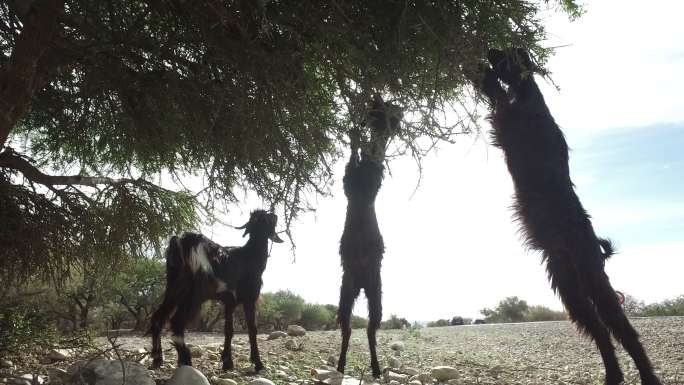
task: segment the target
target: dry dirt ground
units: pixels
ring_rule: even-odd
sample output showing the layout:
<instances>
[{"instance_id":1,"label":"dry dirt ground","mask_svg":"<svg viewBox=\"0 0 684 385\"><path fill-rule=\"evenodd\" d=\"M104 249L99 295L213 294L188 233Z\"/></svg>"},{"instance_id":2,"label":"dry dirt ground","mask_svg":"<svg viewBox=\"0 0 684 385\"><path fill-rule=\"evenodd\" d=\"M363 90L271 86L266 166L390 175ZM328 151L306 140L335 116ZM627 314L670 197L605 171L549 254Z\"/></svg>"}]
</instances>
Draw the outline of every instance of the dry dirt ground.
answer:
<instances>
[{"instance_id":1,"label":"dry dirt ground","mask_svg":"<svg viewBox=\"0 0 684 385\"><path fill-rule=\"evenodd\" d=\"M458 384L602 384L603 370L599 355L592 343L580 336L568 321L535 323L461 326L407 330L381 330L378 335L378 352L382 366L388 366L391 357L399 358L402 366L417 369L422 372L429 372L432 367L446 365L456 368L461 372ZM262 359L267 368L260 376L268 378L280 385L311 379L310 370L326 364L330 356L337 357L340 341L338 331L310 332L296 340L301 344L301 350L286 349L286 338L268 341L265 335L258 335ZM665 384L684 385L684 317L632 319L659 375ZM254 378L248 358L249 346L246 335L236 335L233 345L236 371L226 374L220 371L217 349L211 347L223 342L222 334L187 333L186 342L202 347L202 357L194 358L193 364L210 378L230 376L241 385ZM352 338L346 374L356 377L369 376L366 336L364 330L354 330ZM162 368L153 372L159 383L170 377L175 366L175 353L168 337L163 338L166 362ZM124 352L150 347L150 339L137 336L122 336L116 341ZM638 374L631 359L620 347L617 352L626 377L625 384L638 384ZM405 348L398 356L389 348L393 341L403 341ZM289 377L278 376L277 370L285 370ZM67 366L63 363L52 366Z\"/></svg>"}]
</instances>

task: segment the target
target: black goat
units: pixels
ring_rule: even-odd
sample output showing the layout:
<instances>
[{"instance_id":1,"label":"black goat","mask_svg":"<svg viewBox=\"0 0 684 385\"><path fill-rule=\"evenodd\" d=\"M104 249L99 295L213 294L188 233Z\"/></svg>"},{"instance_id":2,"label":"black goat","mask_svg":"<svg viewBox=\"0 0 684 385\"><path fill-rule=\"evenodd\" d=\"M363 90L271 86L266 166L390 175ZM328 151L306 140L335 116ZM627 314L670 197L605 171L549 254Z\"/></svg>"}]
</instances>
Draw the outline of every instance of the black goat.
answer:
<instances>
[{"instance_id":1,"label":"black goat","mask_svg":"<svg viewBox=\"0 0 684 385\"><path fill-rule=\"evenodd\" d=\"M382 320L381 285L381 262L384 251L383 239L378 226L375 209L375 200L383 179L385 151L388 140L396 131L399 125L399 117L386 113L388 109L397 109L393 106L384 104L377 96L370 114L372 133L368 150L362 150L360 156L357 148L353 143L350 159L346 166L343 181L344 191L348 201L344 229L340 244L340 250L343 272L337 320L341 327L342 339L341 351L337 370L343 373L346 365L346 355L351 334L351 316L354 303L363 287L368 301L369 317L367 332L371 361L372 375L377 378L381 374L376 351L376 332Z\"/></svg>"},{"instance_id":2,"label":"black goat","mask_svg":"<svg viewBox=\"0 0 684 385\"><path fill-rule=\"evenodd\" d=\"M491 119L494 143L504 151L505 159L515 187L515 211L528 247L541 251L552 287L560 296L571 318L582 332L594 340L601 354L606 372L606 385L618 385L624 380L619 366L610 337L610 332L619 341L634 360L639 371L642 384L655 385L660 383L634 329L626 317L604 270L605 261L613 252L610 242L596 236L589 217L576 194L569 175L568 148L562 132L555 122L533 77L534 67L526 51L516 49L507 51L489 50L488 57L491 67L486 66L481 88L493 107ZM500 81L509 86L506 92L502 87Z\"/></svg>"},{"instance_id":3,"label":"black goat","mask_svg":"<svg viewBox=\"0 0 684 385\"><path fill-rule=\"evenodd\" d=\"M165 252L166 261L167 285L162 305L152 314L151 323L153 368L159 368L163 362L160 334L167 319L170 318L173 341L178 354L178 365L191 365L191 354L184 341L184 331L188 323L196 317L203 302L211 299L220 301L224 304L225 318L225 339L222 357L222 369L231 371L234 367L231 352L231 342L233 335L233 311L238 304L242 304L248 329L251 352L250 359L257 372L264 368L259 355L256 337L255 309L262 285L261 276L265 269L268 256L268 239L278 243L283 242L275 232L277 215L261 210L257 210L251 213L249 221L238 229L245 229L244 235L250 234L247 243L241 247L222 247L200 234L192 233L185 233L179 238L173 235Z\"/></svg>"}]
</instances>

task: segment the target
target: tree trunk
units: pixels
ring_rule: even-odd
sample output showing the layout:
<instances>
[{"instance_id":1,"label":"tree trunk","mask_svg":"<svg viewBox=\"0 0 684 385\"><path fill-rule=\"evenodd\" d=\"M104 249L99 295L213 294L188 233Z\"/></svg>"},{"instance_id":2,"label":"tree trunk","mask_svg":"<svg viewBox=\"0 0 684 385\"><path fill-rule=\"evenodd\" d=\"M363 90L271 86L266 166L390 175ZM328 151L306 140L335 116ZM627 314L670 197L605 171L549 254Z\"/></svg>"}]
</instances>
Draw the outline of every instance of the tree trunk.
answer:
<instances>
[{"instance_id":1,"label":"tree trunk","mask_svg":"<svg viewBox=\"0 0 684 385\"><path fill-rule=\"evenodd\" d=\"M49 66L47 58L47 54L58 31L59 21L59 15L64 9L64 0L35 0L20 17L23 27L21 32L17 38L10 57L6 65L0 68L0 146L5 145L10 132L29 109L32 96L36 90L40 89L48 79Z\"/></svg>"},{"instance_id":2,"label":"tree trunk","mask_svg":"<svg viewBox=\"0 0 684 385\"><path fill-rule=\"evenodd\" d=\"M145 318L142 312L143 311L138 310L137 314L134 314L135 321L134 330L138 331L142 331L145 327Z\"/></svg>"},{"instance_id":3,"label":"tree trunk","mask_svg":"<svg viewBox=\"0 0 684 385\"><path fill-rule=\"evenodd\" d=\"M79 328L82 329L86 329L88 325L89 304L87 302L86 305L81 307L80 307Z\"/></svg>"}]
</instances>

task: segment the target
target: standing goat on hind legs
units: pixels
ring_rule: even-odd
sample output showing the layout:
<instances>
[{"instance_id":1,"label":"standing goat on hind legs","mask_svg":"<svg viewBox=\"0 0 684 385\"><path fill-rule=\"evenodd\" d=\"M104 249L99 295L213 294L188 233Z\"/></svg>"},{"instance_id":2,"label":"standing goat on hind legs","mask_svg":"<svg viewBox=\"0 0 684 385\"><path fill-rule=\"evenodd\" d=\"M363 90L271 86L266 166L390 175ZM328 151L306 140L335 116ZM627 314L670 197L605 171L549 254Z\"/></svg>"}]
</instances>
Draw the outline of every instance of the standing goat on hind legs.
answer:
<instances>
[{"instance_id":1,"label":"standing goat on hind legs","mask_svg":"<svg viewBox=\"0 0 684 385\"><path fill-rule=\"evenodd\" d=\"M257 372L263 369L257 345L256 312L256 305L262 285L261 277L266 267L268 255L268 240L279 243L283 242L276 234L277 215L261 210L257 210L251 213L249 221L238 229L244 229L249 238L243 247L222 247L200 234L184 233L180 238L173 236L165 253L167 281L163 302L152 316L150 329L153 345L151 355L153 359L152 368L159 368L163 362L160 334L166 321L170 317L174 345L178 354L178 365L192 365L190 352L184 341L184 331L188 323L198 315L202 303L208 300L218 300L223 303L225 315L225 339L222 357L222 370L230 370L234 368L231 352L231 342L233 335L233 313L236 306L242 303L248 330L250 345L250 359Z\"/></svg>"},{"instance_id":2,"label":"standing goat on hind legs","mask_svg":"<svg viewBox=\"0 0 684 385\"><path fill-rule=\"evenodd\" d=\"M487 66L480 86L493 108L491 119L494 143L503 150L506 162L515 186L515 211L528 247L541 251L552 287L560 296L570 317L582 332L594 340L603 359L607 385L617 385L624 381L610 337L610 333L620 342L636 363L643 385L656 385L660 383L634 329L626 317L604 271L605 261L613 252L610 242L595 235L589 216L582 206L570 178L568 163L568 148L563 134L555 122L533 77L534 66L525 50L515 49L506 51L490 50L488 56L491 68ZM508 86L508 91L503 90L500 81Z\"/></svg>"},{"instance_id":3,"label":"standing goat on hind legs","mask_svg":"<svg viewBox=\"0 0 684 385\"><path fill-rule=\"evenodd\" d=\"M367 332L371 361L372 375L377 378L381 374L376 351L376 332L380 325L382 317L381 289L381 262L384 251L383 239L378 226L375 209L375 200L383 179L385 152L388 141L398 130L401 117L398 107L383 102L377 95L369 115L371 132L369 141L359 153L360 136L352 137L351 154L343 179L344 191L348 201L344 229L340 244L340 251L343 273L338 312L338 321L340 325L342 337L341 351L337 371L344 373L351 332L351 316L354 303L363 288L368 301L369 317Z\"/></svg>"}]
</instances>

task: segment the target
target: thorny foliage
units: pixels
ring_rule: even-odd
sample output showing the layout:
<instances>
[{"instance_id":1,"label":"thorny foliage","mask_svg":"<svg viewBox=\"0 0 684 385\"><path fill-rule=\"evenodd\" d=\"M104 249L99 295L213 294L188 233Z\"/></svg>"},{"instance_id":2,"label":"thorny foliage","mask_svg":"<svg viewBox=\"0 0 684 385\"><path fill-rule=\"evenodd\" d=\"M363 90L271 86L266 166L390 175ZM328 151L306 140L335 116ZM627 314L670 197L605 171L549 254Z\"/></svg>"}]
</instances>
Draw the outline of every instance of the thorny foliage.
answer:
<instances>
[{"instance_id":1,"label":"thorny foliage","mask_svg":"<svg viewBox=\"0 0 684 385\"><path fill-rule=\"evenodd\" d=\"M369 136L365 122L371 97L376 94L403 110L402 128L395 141L396 154L408 153L418 160L436 144L474 130L477 117L468 97L469 81L489 47L518 46L528 49L542 65L551 50L539 46L546 33L538 15L540 11L557 6L574 18L582 12L573 0L541 1L329 1L315 2L287 0L252 1L115 0L68 0L58 15L59 35L46 47L40 70L49 74L47 84L34 94L29 112L13 127L8 144L24 143L21 156L29 155L33 166L78 171L83 176L126 178L118 181L102 180L94 187L43 184L6 165L1 174L2 217L13 224L0 230L2 280L14 279L40 270L48 274L64 272L75 258L90 258L105 261L127 255L141 255L148 249L158 249L160 237L196 223L198 208L210 216L217 205L238 202L239 192L252 189L269 204L284 211L287 227L298 212L311 208L307 197L329 193L331 166L347 144L347 136L353 129ZM5 68L22 31L24 15L41 2L8 1L0 4L0 64ZM177 183L195 177L202 187L175 193L149 181L170 174Z\"/></svg>"}]
</instances>

